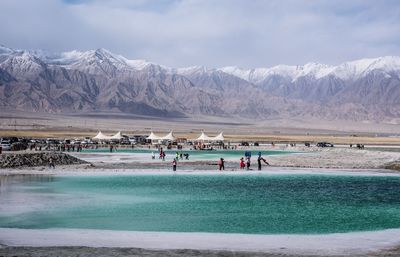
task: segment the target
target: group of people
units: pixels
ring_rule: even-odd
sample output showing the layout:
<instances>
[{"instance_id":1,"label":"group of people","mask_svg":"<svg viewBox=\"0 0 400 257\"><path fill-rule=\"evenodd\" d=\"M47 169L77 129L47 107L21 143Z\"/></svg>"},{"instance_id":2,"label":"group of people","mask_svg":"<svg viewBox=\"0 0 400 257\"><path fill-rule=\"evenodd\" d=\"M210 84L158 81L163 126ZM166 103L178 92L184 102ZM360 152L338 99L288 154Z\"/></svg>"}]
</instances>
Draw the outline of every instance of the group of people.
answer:
<instances>
[{"instance_id":1,"label":"group of people","mask_svg":"<svg viewBox=\"0 0 400 257\"><path fill-rule=\"evenodd\" d=\"M251 152L245 152L245 157L241 157L240 160L240 169L244 169L245 168L248 170L250 170L251 162ZM257 160L258 170L261 170L262 168L262 162L269 166L271 165L265 160L267 159L263 158L261 152L259 152L258 155Z\"/></svg>"},{"instance_id":2,"label":"group of people","mask_svg":"<svg viewBox=\"0 0 400 257\"><path fill-rule=\"evenodd\" d=\"M159 159L163 159L161 160L165 161L166 154L164 150L162 149L164 148L160 148L159 151ZM156 153L152 152L152 159L155 159L155 154Z\"/></svg>"},{"instance_id":3,"label":"group of people","mask_svg":"<svg viewBox=\"0 0 400 257\"><path fill-rule=\"evenodd\" d=\"M178 160L178 159L183 160L185 157L185 160L189 160L189 153L182 153L176 152L176 156L175 159Z\"/></svg>"},{"instance_id":4,"label":"group of people","mask_svg":"<svg viewBox=\"0 0 400 257\"><path fill-rule=\"evenodd\" d=\"M189 153L176 152L176 157L175 155L174 161L183 160L189 160ZM162 147L161 149L160 147L159 152L159 159L163 159L161 160L165 161L166 154ZM152 152L152 159L156 159L154 158L156 157L154 152ZM176 164L175 165L176 167Z\"/></svg>"},{"instance_id":5,"label":"group of people","mask_svg":"<svg viewBox=\"0 0 400 257\"><path fill-rule=\"evenodd\" d=\"M250 170L251 162L251 152L245 152L245 158L243 157L240 158L240 164L239 162L240 169L242 169L246 168L246 170ZM258 154L257 160L258 170L262 170L262 163L264 163L269 166L270 166L266 159L262 157L262 153L260 151ZM177 156L173 159L172 164L173 171L176 171L177 165L178 157L183 158L182 153L180 154L176 153ZM225 170L225 162L224 158L220 158L217 163L219 171ZM246 162L245 160L246 157Z\"/></svg>"},{"instance_id":6,"label":"group of people","mask_svg":"<svg viewBox=\"0 0 400 257\"><path fill-rule=\"evenodd\" d=\"M250 151L246 151L245 153L245 157L241 157L240 160L239 165L240 169L244 170L246 167L246 170L250 170L251 162L251 153ZM269 166L271 165L266 161L266 159L262 157L262 153L260 151L258 154L257 160L258 170L261 170L262 168L262 163L264 163ZM224 170L225 166L224 164L225 162L223 158L219 158L221 159L218 162L219 171L220 170Z\"/></svg>"}]
</instances>

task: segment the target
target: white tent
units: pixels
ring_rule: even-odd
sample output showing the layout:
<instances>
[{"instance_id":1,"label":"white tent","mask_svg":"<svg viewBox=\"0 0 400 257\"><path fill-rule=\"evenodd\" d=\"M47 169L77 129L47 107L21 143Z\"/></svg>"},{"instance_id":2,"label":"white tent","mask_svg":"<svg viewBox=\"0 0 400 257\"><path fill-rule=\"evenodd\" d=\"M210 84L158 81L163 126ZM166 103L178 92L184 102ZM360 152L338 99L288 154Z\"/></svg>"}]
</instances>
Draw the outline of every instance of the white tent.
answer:
<instances>
[{"instance_id":1,"label":"white tent","mask_svg":"<svg viewBox=\"0 0 400 257\"><path fill-rule=\"evenodd\" d=\"M107 140L111 139L111 137L103 134L100 130L97 135L94 137L93 138L93 139L98 140Z\"/></svg>"},{"instance_id":2,"label":"white tent","mask_svg":"<svg viewBox=\"0 0 400 257\"><path fill-rule=\"evenodd\" d=\"M117 140L119 140L123 138L123 136L122 136L120 131L114 135L110 137L110 139Z\"/></svg>"},{"instance_id":3,"label":"white tent","mask_svg":"<svg viewBox=\"0 0 400 257\"><path fill-rule=\"evenodd\" d=\"M223 132L222 132L216 136L215 137L211 137L207 135L206 135L203 131L200 136L195 140L198 141L224 141L225 139L223 135Z\"/></svg>"},{"instance_id":4,"label":"white tent","mask_svg":"<svg viewBox=\"0 0 400 257\"><path fill-rule=\"evenodd\" d=\"M162 137L155 135L152 131L151 134L145 139L154 140L161 140L162 138Z\"/></svg>"},{"instance_id":5,"label":"white tent","mask_svg":"<svg viewBox=\"0 0 400 257\"><path fill-rule=\"evenodd\" d=\"M146 139L153 140L151 141L156 140L162 140L175 141L176 139L176 138L173 133L172 130L171 132L164 136L159 136L157 135L152 132L151 133Z\"/></svg>"},{"instance_id":6,"label":"white tent","mask_svg":"<svg viewBox=\"0 0 400 257\"><path fill-rule=\"evenodd\" d=\"M223 134L223 132L220 133L220 134L216 136L211 138L210 140L215 141L224 141L225 140Z\"/></svg>"},{"instance_id":7,"label":"white tent","mask_svg":"<svg viewBox=\"0 0 400 257\"><path fill-rule=\"evenodd\" d=\"M170 133L163 137L161 137L161 140L168 140L172 141L176 140L176 137L174 136L172 130Z\"/></svg>"},{"instance_id":8,"label":"white tent","mask_svg":"<svg viewBox=\"0 0 400 257\"><path fill-rule=\"evenodd\" d=\"M211 138L203 132L201 132L201 135L195 140L200 141L209 141Z\"/></svg>"}]
</instances>

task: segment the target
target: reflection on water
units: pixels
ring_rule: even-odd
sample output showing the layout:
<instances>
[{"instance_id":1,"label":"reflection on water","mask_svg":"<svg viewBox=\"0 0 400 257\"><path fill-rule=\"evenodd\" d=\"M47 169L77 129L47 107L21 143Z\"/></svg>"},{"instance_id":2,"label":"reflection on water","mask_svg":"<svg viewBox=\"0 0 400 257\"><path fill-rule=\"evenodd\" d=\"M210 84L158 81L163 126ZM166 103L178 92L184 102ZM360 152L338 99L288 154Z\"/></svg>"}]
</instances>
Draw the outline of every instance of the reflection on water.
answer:
<instances>
[{"instance_id":1,"label":"reflection on water","mask_svg":"<svg viewBox=\"0 0 400 257\"><path fill-rule=\"evenodd\" d=\"M40 183L51 182L57 179L53 176L36 174L32 175L26 175L20 174L22 175L0 176L0 194L3 192L7 191L7 192L13 189L18 186L21 186L21 184L38 182L40 185Z\"/></svg>"},{"instance_id":2,"label":"reflection on water","mask_svg":"<svg viewBox=\"0 0 400 257\"><path fill-rule=\"evenodd\" d=\"M80 228L147 231L223 232L232 233L324 233L375 230L400 227L400 177L388 176L293 175L266 175L252 173L254 175L228 175L224 174L208 175L127 175L103 176L24 176L1 177L0 182L0 227L29 228Z\"/></svg>"}]
</instances>

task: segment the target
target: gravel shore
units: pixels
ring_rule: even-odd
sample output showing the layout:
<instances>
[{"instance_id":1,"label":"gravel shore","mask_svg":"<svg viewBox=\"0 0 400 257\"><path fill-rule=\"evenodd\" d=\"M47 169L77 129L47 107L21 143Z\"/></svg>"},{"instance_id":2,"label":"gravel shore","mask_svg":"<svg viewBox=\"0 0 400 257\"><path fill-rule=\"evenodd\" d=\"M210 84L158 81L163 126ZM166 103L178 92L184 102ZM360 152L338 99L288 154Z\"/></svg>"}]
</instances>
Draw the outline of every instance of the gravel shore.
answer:
<instances>
[{"instance_id":1,"label":"gravel shore","mask_svg":"<svg viewBox=\"0 0 400 257\"><path fill-rule=\"evenodd\" d=\"M5 247L0 249L0 256L9 257L91 257L111 257L118 256L141 257L145 256L150 257L229 257L290 257L288 256L296 257L315 256L313 257L334 256L343 257L349 255L300 255L294 254L272 253L248 252L226 251L188 250L190 249L174 250L153 250L137 248L109 248L101 247L97 248L89 247ZM394 257L400 255L399 248L388 251L383 251L366 255L352 255L353 257L370 256L381 256Z\"/></svg>"}]
</instances>

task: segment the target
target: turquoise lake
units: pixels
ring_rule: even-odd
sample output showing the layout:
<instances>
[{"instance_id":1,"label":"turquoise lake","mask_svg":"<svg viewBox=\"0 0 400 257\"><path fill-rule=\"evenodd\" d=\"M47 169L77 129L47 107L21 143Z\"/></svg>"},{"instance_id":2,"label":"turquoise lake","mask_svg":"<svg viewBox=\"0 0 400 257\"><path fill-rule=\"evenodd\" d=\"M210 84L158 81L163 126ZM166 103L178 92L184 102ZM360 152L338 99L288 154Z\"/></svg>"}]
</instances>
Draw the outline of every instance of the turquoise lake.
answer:
<instances>
[{"instance_id":1,"label":"turquoise lake","mask_svg":"<svg viewBox=\"0 0 400 257\"><path fill-rule=\"evenodd\" d=\"M176 150L165 150L167 160L175 157L177 152L180 153L189 153L190 157L190 160L216 160L222 157L223 158L232 160L233 159L238 160L242 157L244 157L247 150ZM158 154L157 149L139 149L123 148L119 148L113 152L118 153L131 154L133 155L150 157L153 151L158 159ZM254 160L260 151L263 156L274 155L294 154L300 152L289 151L285 150L252 150L251 153ZM83 153L109 153L109 148L99 148L97 149L83 149Z\"/></svg>"},{"instance_id":2,"label":"turquoise lake","mask_svg":"<svg viewBox=\"0 0 400 257\"><path fill-rule=\"evenodd\" d=\"M161 174L70 176L14 176L0 178L0 227L37 229L52 228L72 228L141 231L205 232L264 234L315 234L341 232L381 230L391 228L400 228L400 176L370 176L295 174L281 174L277 175L252 173L240 175L236 174Z\"/></svg>"}]
</instances>

